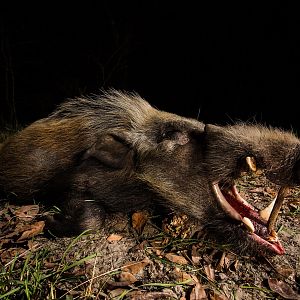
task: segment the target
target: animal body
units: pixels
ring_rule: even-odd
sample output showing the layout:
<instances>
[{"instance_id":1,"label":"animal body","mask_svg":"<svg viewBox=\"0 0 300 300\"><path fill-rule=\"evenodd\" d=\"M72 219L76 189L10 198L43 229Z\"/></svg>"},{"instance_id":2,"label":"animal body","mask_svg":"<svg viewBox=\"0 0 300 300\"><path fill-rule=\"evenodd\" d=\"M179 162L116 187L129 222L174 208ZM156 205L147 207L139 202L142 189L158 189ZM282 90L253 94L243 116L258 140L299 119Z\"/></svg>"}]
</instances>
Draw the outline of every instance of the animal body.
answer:
<instances>
[{"instance_id":1,"label":"animal body","mask_svg":"<svg viewBox=\"0 0 300 300\"><path fill-rule=\"evenodd\" d=\"M61 233L65 234L99 226L107 214L120 211L127 212L158 205L184 213L195 218L217 239L233 244L235 248L243 251L264 250L277 254L283 254L285 250L278 239L270 241L267 226L267 220L261 218L258 212L240 196L234 182L250 161L258 168L264 169L267 177L278 185L291 186L300 183L300 141L294 134L277 129L272 129L257 125L240 124L222 127L208 124L155 109L137 94L111 90L100 95L70 99L63 103L48 117L35 122L5 141L0 151L0 190L8 196L12 194L19 199L44 199L49 205L54 199L60 203L62 213L48 220L49 226Z\"/></svg>"}]
</instances>

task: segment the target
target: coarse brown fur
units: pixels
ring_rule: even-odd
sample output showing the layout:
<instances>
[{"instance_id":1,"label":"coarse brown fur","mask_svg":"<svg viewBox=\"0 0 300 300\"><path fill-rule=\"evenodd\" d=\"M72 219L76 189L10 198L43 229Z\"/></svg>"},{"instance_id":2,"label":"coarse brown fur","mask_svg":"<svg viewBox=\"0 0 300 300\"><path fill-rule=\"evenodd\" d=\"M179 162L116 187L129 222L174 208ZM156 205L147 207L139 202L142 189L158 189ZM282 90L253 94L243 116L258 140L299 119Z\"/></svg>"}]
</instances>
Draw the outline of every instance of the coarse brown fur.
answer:
<instances>
[{"instance_id":1,"label":"coarse brown fur","mask_svg":"<svg viewBox=\"0 0 300 300\"><path fill-rule=\"evenodd\" d=\"M266 174L272 181L280 184L291 185L299 183L299 168L300 140L291 133L256 125L248 125L242 124L220 127L212 125L205 125L197 120L185 118L156 109L136 94L112 90L99 96L83 97L68 100L59 106L49 117L36 122L8 139L0 150L0 188L6 195L13 194L20 199L45 199L48 203L53 199L60 201L63 213L52 219L50 225L65 234L100 224L106 213L120 211L127 212L158 205L182 212L198 219L201 224L207 227L214 236L231 242L239 249L252 249L256 247L244 231L236 228L217 204L212 189L212 183L216 181L230 181L236 178L244 158L249 155L255 156L259 165L266 170Z\"/></svg>"}]
</instances>

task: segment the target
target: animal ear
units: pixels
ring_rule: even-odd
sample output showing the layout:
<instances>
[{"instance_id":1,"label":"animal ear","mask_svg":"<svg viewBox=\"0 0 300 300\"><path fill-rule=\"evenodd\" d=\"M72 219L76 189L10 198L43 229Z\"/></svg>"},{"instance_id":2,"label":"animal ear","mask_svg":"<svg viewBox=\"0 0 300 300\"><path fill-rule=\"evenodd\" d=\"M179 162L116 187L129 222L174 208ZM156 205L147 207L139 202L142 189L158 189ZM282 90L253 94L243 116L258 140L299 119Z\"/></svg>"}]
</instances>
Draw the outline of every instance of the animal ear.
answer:
<instances>
[{"instance_id":1,"label":"animal ear","mask_svg":"<svg viewBox=\"0 0 300 300\"><path fill-rule=\"evenodd\" d=\"M222 128L222 127L215 125L210 124L206 124L204 130L205 133L208 134L221 134L225 131Z\"/></svg>"},{"instance_id":2,"label":"animal ear","mask_svg":"<svg viewBox=\"0 0 300 300\"><path fill-rule=\"evenodd\" d=\"M87 150L83 156L83 159L93 158L97 160L102 164L108 167L115 169L121 169L125 167L133 164L133 151L126 142L125 140L118 136L108 134L110 135L105 135L98 137L97 141L91 148Z\"/></svg>"},{"instance_id":3,"label":"animal ear","mask_svg":"<svg viewBox=\"0 0 300 300\"><path fill-rule=\"evenodd\" d=\"M221 141L225 143L227 141L223 139L225 138L226 139L224 128L220 126L210 124L206 124L204 128L204 138L206 146L209 145L214 147L216 145L220 145L220 143Z\"/></svg>"}]
</instances>

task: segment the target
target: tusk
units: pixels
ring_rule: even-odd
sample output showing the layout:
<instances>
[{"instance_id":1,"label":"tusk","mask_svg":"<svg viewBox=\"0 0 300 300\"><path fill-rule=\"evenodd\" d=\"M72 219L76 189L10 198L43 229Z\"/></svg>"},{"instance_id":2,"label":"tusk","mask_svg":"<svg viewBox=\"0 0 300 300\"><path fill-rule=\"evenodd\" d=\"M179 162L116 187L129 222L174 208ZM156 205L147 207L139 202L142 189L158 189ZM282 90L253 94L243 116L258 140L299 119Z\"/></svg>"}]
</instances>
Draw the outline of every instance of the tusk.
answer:
<instances>
[{"instance_id":1,"label":"tusk","mask_svg":"<svg viewBox=\"0 0 300 300\"><path fill-rule=\"evenodd\" d=\"M256 172L257 170L255 158L251 156L252 157L248 156L246 158L246 162L248 166L251 171Z\"/></svg>"},{"instance_id":2,"label":"tusk","mask_svg":"<svg viewBox=\"0 0 300 300\"><path fill-rule=\"evenodd\" d=\"M213 184L213 190L220 205L224 211L229 216L234 219L238 221L241 221L242 219L241 215L227 202L222 193L217 183Z\"/></svg>"},{"instance_id":3,"label":"tusk","mask_svg":"<svg viewBox=\"0 0 300 300\"><path fill-rule=\"evenodd\" d=\"M242 222L246 227L251 234L255 232L255 229L253 224L249 218L245 217L242 219Z\"/></svg>"},{"instance_id":4,"label":"tusk","mask_svg":"<svg viewBox=\"0 0 300 300\"><path fill-rule=\"evenodd\" d=\"M276 198L272 200L269 205L260 211L259 210L259 214L263 220L268 221L270 217L272 211L276 201Z\"/></svg>"},{"instance_id":5,"label":"tusk","mask_svg":"<svg viewBox=\"0 0 300 300\"><path fill-rule=\"evenodd\" d=\"M273 209L269 218L268 221L267 225L268 231L270 235L274 235L274 229L276 221L283 203L285 197L288 191L288 188L283 186L281 186L276 197Z\"/></svg>"}]
</instances>

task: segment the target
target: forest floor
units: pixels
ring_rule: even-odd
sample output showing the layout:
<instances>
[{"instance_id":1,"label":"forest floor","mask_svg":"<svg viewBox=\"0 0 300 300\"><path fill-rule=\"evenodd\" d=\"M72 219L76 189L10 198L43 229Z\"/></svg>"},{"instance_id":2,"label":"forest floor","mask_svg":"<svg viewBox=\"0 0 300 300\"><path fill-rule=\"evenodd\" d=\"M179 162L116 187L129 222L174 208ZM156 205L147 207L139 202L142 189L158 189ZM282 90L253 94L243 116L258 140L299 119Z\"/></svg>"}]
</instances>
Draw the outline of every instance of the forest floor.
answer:
<instances>
[{"instance_id":1,"label":"forest floor","mask_svg":"<svg viewBox=\"0 0 300 300\"><path fill-rule=\"evenodd\" d=\"M75 238L57 238L50 235L44 228L44 222L39 219L45 212L42 206L36 205L16 206L3 199L0 203L0 299L133 299L137 300L164 299L196 300L205 299L300 299L300 189L294 188L289 191L277 222L278 234L287 254L272 257L239 255L230 250L230 245L219 245L207 240L205 232L197 231L193 221L182 215L173 215L165 220L162 227L156 226L155 217L145 212L137 212L130 216L114 215L106 221L105 226L96 233L86 232ZM263 180L254 178L245 178L238 185L241 194L247 190L246 198L251 198L251 204L260 209L266 206L276 193L276 187Z\"/></svg>"}]
</instances>

